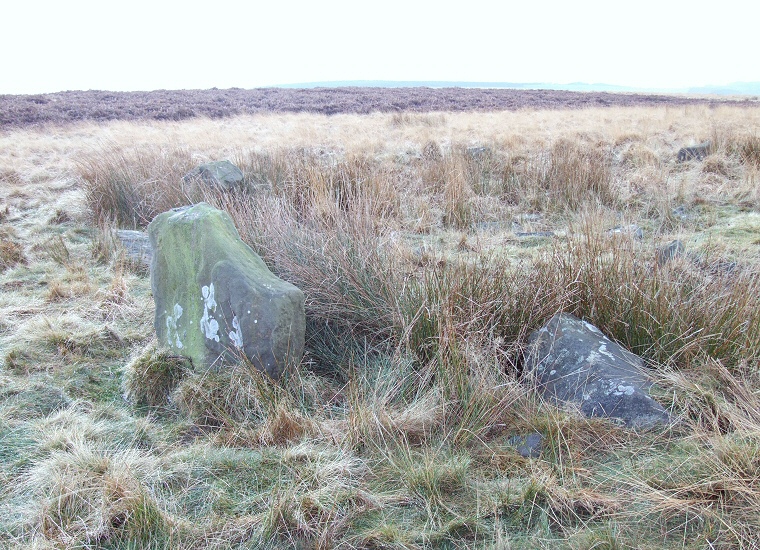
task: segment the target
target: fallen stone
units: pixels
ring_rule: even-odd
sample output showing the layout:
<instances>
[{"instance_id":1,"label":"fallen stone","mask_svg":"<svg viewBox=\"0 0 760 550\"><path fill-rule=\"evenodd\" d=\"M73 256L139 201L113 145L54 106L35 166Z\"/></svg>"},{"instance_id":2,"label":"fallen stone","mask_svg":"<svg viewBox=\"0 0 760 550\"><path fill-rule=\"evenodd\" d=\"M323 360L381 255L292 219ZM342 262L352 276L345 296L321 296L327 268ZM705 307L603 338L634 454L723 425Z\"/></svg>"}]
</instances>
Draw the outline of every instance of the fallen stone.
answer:
<instances>
[{"instance_id":1,"label":"fallen stone","mask_svg":"<svg viewBox=\"0 0 760 550\"><path fill-rule=\"evenodd\" d=\"M130 230L117 230L116 235L123 246L128 259L135 264L149 269L151 263L153 254L149 237L145 232Z\"/></svg>"},{"instance_id":2,"label":"fallen stone","mask_svg":"<svg viewBox=\"0 0 760 550\"><path fill-rule=\"evenodd\" d=\"M505 228L505 224L503 222L495 221L487 221L483 222L478 222L475 224L475 228L480 231L489 231L493 232L501 230Z\"/></svg>"},{"instance_id":3,"label":"fallen stone","mask_svg":"<svg viewBox=\"0 0 760 550\"><path fill-rule=\"evenodd\" d=\"M680 205L672 209L672 215L677 218L683 220L687 220L692 218L687 209L686 205Z\"/></svg>"},{"instance_id":4,"label":"fallen stone","mask_svg":"<svg viewBox=\"0 0 760 550\"><path fill-rule=\"evenodd\" d=\"M651 382L644 369L643 360L608 338L596 327L570 314L562 313L555 316L543 327L530 335L525 360L525 374L535 376L541 395L560 403L573 403L579 406L582 413L589 417L607 417L621 420L626 425L632 427L650 427L669 423L670 417L663 407L648 395Z\"/></svg>"},{"instance_id":5,"label":"fallen stone","mask_svg":"<svg viewBox=\"0 0 760 550\"><path fill-rule=\"evenodd\" d=\"M518 454L525 458L539 458L542 451L544 436L539 433L533 433L526 435L518 435L511 437L508 441L508 445L514 448Z\"/></svg>"},{"instance_id":6,"label":"fallen stone","mask_svg":"<svg viewBox=\"0 0 760 550\"><path fill-rule=\"evenodd\" d=\"M151 268L151 282L156 306L155 327L159 342L180 355L190 358L195 368L215 366L245 356L257 368L277 378L288 365L297 364L303 355L305 329L304 298L302 291L272 274L259 256L241 240L228 214L203 203L176 209L158 215L149 225L148 232L154 253Z\"/></svg>"},{"instance_id":7,"label":"fallen stone","mask_svg":"<svg viewBox=\"0 0 760 550\"><path fill-rule=\"evenodd\" d=\"M195 179L199 179L207 185L229 191L241 188L244 182L244 174L240 169L231 162L227 160L221 160L203 164L194 169L183 177L184 182L191 181Z\"/></svg>"},{"instance_id":8,"label":"fallen stone","mask_svg":"<svg viewBox=\"0 0 760 550\"><path fill-rule=\"evenodd\" d=\"M670 243L657 249L656 257L658 266L663 266L670 261L683 255L685 248L683 244L680 240L675 240Z\"/></svg>"},{"instance_id":9,"label":"fallen stone","mask_svg":"<svg viewBox=\"0 0 760 550\"><path fill-rule=\"evenodd\" d=\"M677 158L678 162L683 162L691 160L702 160L711 154L712 148L712 144L710 141L706 141L695 146L681 148L677 154Z\"/></svg>"},{"instance_id":10,"label":"fallen stone","mask_svg":"<svg viewBox=\"0 0 760 550\"><path fill-rule=\"evenodd\" d=\"M628 235L633 236L637 240L642 240L644 236L644 233L642 228L635 224L631 224L626 226L616 226L608 230L607 233L613 235Z\"/></svg>"},{"instance_id":11,"label":"fallen stone","mask_svg":"<svg viewBox=\"0 0 760 550\"><path fill-rule=\"evenodd\" d=\"M519 238L542 237L540 238L550 237L554 237L556 234L552 231L537 231L533 232L515 232L514 235Z\"/></svg>"}]
</instances>

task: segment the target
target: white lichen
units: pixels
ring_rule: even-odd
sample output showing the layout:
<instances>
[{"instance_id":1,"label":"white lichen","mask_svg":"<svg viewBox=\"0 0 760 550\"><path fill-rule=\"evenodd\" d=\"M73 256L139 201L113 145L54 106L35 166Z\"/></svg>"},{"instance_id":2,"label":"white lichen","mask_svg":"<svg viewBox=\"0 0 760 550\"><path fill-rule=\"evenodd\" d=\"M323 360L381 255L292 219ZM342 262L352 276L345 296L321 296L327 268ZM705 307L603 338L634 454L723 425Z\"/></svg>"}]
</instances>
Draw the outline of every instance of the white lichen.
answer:
<instances>
[{"instance_id":1,"label":"white lichen","mask_svg":"<svg viewBox=\"0 0 760 550\"><path fill-rule=\"evenodd\" d=\"M183 313L183 309L180 304L175 304L172 315L167 315L166 320L167 338L167 342L177 348L182 350L183 346L179 336L178 322Z\"/></svg>"},{"instance_id":2,"label":"white lichen","mask_svg":"<svg viewBox=\"0 0 760 550\"><path fill-rule=\"evenodd\" d=\"M582 322L586 329L590 331L598 334L602 334L600 330L595 326L585 321L582 321Z\"/></svg>"},{"instance_id":3,"label":"white lichen","mask_svg":"<svg viewBox=\"0 0 760 550\"><path fill-rule=\"evenodd\" d=\"M219 328L219 324L212 314L215 312L217 305L214 295L214 286L212 282L209 286L203 286L201 290L204 304L204 312L200 322L200 329L207 339L213 340L218 343L220 339L218 334Z\"/></svg>"},{"instance_id":4,"label":"white lichen","mask_svg":"<svg viewBox=\"0 0 760 550\"><path fill-rule=\"evenodd\" d=\"M607 343L601 342L599 347L598 352L606 356L610 359L614 361L615 357L612 353L607 350L606 344Z\"/></svg>"},{"instance_id":5,"label":"white lichen","mask_svg":"<svg viewBox=\"0 0 760 550\"><path fill-rule=\"evenodd\" d=\"M228 333L230 341L234 344L236 348L241 349L243 346L243 337L239 321L237 316L233 316L232 325L235 330Z\"/></svg>"}]
</instances>

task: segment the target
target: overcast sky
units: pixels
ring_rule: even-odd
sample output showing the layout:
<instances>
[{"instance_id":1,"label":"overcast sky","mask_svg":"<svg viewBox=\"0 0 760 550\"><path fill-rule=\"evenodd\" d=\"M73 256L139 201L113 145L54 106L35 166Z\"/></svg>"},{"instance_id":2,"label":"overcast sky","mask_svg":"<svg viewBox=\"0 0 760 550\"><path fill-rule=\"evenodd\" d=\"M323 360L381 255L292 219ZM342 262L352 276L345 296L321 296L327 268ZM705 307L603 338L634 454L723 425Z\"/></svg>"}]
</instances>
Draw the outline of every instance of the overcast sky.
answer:
<instances>
[{"instance_id":1,"label":"overcast sky","mask_svg":"<svg viewBox=\"0 0 760 550\"><path fill-rule=\"evenodd\" d=\"M760 80L759 7L751 0L722 0L718 2L653 0L619 1L566 0L522 1L337 1L267 0L263 1L121 0L1 0L0 62L0 93L38 93L77 89L134 90L251 87L319 81L346 80L426 80L572 83L587 82L661 88Z\"/></svg>"}]
</instances>

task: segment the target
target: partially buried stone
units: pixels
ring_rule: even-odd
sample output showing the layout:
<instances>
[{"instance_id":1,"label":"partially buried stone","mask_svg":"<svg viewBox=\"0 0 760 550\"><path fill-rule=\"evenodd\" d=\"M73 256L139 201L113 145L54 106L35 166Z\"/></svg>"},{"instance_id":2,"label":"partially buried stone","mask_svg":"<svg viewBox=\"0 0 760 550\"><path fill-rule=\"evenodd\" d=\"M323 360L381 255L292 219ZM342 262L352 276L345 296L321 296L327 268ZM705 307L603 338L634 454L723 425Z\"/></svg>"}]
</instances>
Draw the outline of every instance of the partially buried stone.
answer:
<instances>
[{"instance_id":1,"label":"partially buried stone","mask_svg":"<svg viewBox=\"0 0 760 550\"><path fill-rule=\"evenodd\" d=\"M650 380L644 370L643 360L608 338L596 327L569 314L563 313L554 316L545 326L530 335L525 360L525 372L535 376L539 390L544 396L561 403L576 403L585 416L617 418L630 427L648 427L669 423L670 417L663 407L649 396Z\"/></svg>"},{"instance_id":2,"label":"partially buried stone","mask_svg":"<svg viewBox=\"0 0 760 550\"><path fill-rule=\"evenodd\" d=\"M670 261L683 255L685 248L683 244L680 240L675 240L668 244L668 245L658 248L656 257L658 266L663 266Z\"/></svg>"},{"instance_id":3,"label":"partially buried stone","mask_svg":"<svg viewBox=\"0 0 760 550\"><path fill-rule=\"evenodd\" d=\"M512 437L508 440L508 444L515 449L516 452L525 458L537 458L541 455L544 437L542 434L536 432L525 435L517 435Z\"/></svg>"},{"instance_id":4,"label":"partially buried stone","mask_svg":"<svg viewBox=\"0 0 760 550\"><path fill-rule=\"evenodd\" d=\"M712 150L712 144L709 140L694 146L681 148L677 154L677 162L685 162L691 160L702 160L708 156L709 156Z\"/></svg>"},{"instance_id":5,"label":"partially buried stone","mask_svg":"<svg viewBox=\"0 0 760 550\"><path fill-rule=\"evenodd\" d=\"M191 171L182 178L186 181L190 181L194 179L199 179L205 183L213 187L217 187L228 191L239 188L243 185L244 179L244 175L242 171L230 161L225 160L206 163L199 166Z\"/></svg>"},{"instance_id":6,"label":"partially buried stone","mask_svg":"<svg viewBox=\"0 0 760 550\"><path fill-rule=\"evenodd\" d=\"M644 232L637 224L631 224L626 226L616 226L608 230L607 233L611 235L626 235L631 236L637 240L642 240L644 236Z\"/></svg>"},{"instance_id":7,"label":"partially buried stone","mask_svg":"<svg viewBox=\"0 0 760 550\"><path fill-rule=\"evenodd\" d=\"M297 364L303 355L305 329L304 296L301 290L271 273L261 258L241 240L228 214L203 203L176 209L158 215L148 227L153 254L151 281L156 306L155 327L159 341L179 354L191 359L195 368L213 366L245 356L257 368L276 378L290 364Z\"/></svg>"},{"instance_id":8,"label":"partially buried stone","mask_svg":"<svg viewBox=\"0 0 760 550\"><path fill-rule=\"evenodd\" d=\"M116 235L123 245L127 258L135 264L140 265L146 268L150 267L152 256L152 249L148 235L144 232L131 230L117 230Z\"/></svg>"}]
</instances>

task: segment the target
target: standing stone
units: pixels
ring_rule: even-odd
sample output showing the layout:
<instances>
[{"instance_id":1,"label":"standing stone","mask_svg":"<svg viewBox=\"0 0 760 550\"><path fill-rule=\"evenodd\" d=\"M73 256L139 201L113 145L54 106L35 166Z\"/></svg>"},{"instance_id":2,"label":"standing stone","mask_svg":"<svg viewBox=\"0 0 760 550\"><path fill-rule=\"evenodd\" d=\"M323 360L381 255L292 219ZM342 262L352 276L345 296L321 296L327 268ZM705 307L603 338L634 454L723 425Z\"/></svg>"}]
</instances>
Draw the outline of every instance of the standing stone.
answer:
<instances>
[{"instance_id":1,"label":"standing stone","mask_svg":"<svg viewBox=\"0 0 760 550\"><path fill-rule=\"evenodd\" d=\"M217 187L227 191L233 190L242 186L244 181L244 175L242 171L230 161L225 160L206 163L199 166L191 171L182 178L186 181L190 181L194 179L200 179L205 183L213 187Z\"/></svg>"},{"instance_id":2,"label":"standing stone","mask_svg":"<svg viewBox=\"0 0 760 550\"><path fill-rule=\"evenodd\" d=\"M155 327L159 341L176 352L191 359L195 367L217 365L244 355L259 369L277 379L287 365L299 363L303 353L305 327L304 296L301 290L273 275L259 256L241 240L228 214L202 202L194 206L179 208L158 215L147 227L153 251L151 269L151 283L156 306Z\"/></svg>"},{"instance_id":3,"label":"standing stone","mask_svg":"<svg viewBox=\"0 0 760 550\"><path fill-rule=\"evenodd\" d=\"M526 372L535 375L539 390L544 396L559 402L570 402L578 404L583 414L589 417L608 417L620 419L630 427L649 427L670 422L669 416L663 407L648 395L651 382L645 373L642 359L606 337L598 328L567 313L562 313L554 316L545 326L531 334L529 338L525 364Z\"/></svg>"}]
</instances>

